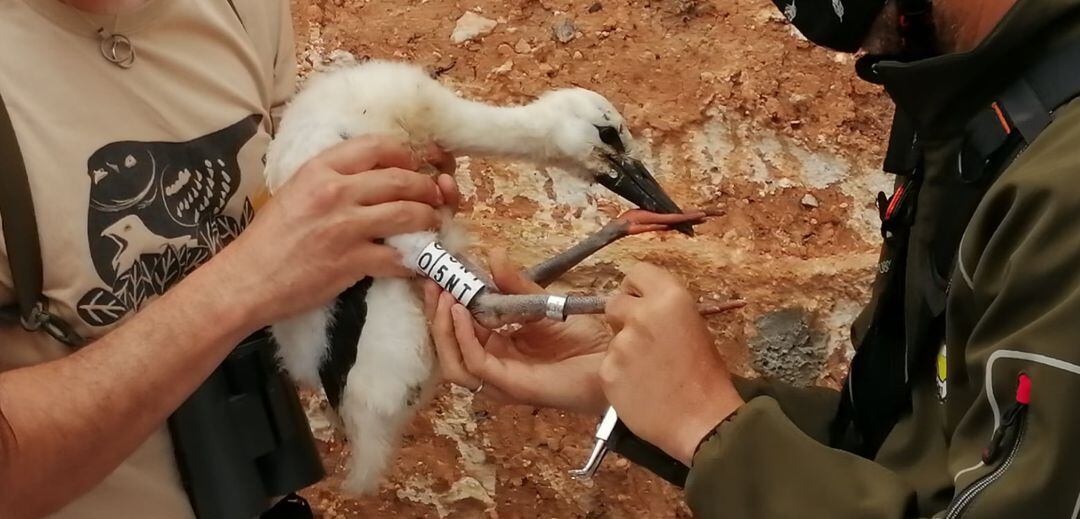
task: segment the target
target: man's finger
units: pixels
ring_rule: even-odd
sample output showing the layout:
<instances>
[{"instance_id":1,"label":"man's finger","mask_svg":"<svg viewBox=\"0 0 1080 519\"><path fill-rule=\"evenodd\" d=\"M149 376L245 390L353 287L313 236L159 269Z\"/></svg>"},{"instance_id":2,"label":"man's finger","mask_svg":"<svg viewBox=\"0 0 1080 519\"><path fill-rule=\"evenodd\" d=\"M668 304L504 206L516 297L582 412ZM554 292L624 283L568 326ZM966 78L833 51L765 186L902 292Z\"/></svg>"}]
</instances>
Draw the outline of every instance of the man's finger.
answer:
<instances>
[{"instance_id":1,"label":"man's finger","mask_svg":"<svg viewBox=\"0 0 1080 519\"><path fill-rule=\"evenodd\" d=\"M627 321L630 317L634 307L638 302L638 298L628 294L616 294L609 299L605 309L605 317L615 333L621 331Z\"/></svg>"},{"instance_id":2,"label":"man's finger","mask_svg":"<svg viewBox=\"0 0 1080 519\"><path fill-rule=\"evenodd\" d=\"M441 293L431 328L432 337L435 344L441 372L446 380L461 386L472 388L478 387L480 383L479 379L468 372L463 362L461 348L458 341L451 309L456 303L448 293Z\"/></svg>"},{"instance_id":3,"label":"man's finger","mask_svg":"<svg viewBox=\"0 0 1080 519\"><path fill-rule=\"evenodd\" d=\"M505 360L490 354L481 344L473 334L474 326L471 314L461 305L455 305L452 312L455 325L456 335L462 356L468 370L485 382L485 387L489 385L505 393L515 399L523 399L523 389L529 387L531 376L531 372L525 364L511 360Z\"/></svg>"},{"instance_id":4,"label":"man's finger","mask_svg":"<svg viewBox=\"0 0 1080 519\"><path fill-rule=\"evenodd\" d=\"M414 201L437 207L443 205L444 197L437 183L430 176L400 168L386 168L373 170L346 178L346 196L360 205L370 206L397 201Z\"/></svg>"},{"instance_id":5,"label":"man's finger","mask_svg":"<svg viewBox=\"0 0 1080 519\"><path fill-rule=\"evenodd\" d=\"M501 360L487 353L484 349L476 335L476 329L471 315L466 308L459 304L455 304L451 310L456 341L459 346L461 357L467 370L482 381L496 383L501 379L499 371L504 367Z\"/></svg>"},{"instance_id":6,"label":"man's finger","mask_svg":"<svg viewBox=\"0 0 1080 519\"><path fill-rule=\"evenodd\" d=\"M388 137L369 135L343 141L321 153L316 159L332 169L342 174L350 175L367 171L374 169L396 167L415 171L420 165L418 160L413 153L405 143L393 140Z\"/></svg>"},{"instance_id":7,"label":"man's finger","mask_svg":"<svg viewBox=\"0 0 1080 519\"><path fill-rule=\"evenodd\" d=\"M436 182L440 190L446 205L451 208L456 213L460 207L461 201L461 197L456 180L450 175L446 174L442 174L437 177Z\"/></svg>"},{"instance_id":8,"label":"man's finger","mask_svg":"<svg viewBox=\"0 0 1080 519\"><path fill-rule=\"evenodd\" d=\"M386 238L392 236L435 229L438 225L440 220L436 209L424 203L408 201L398 201L356 208L355 218L357 222L356 231L363 236L370 238Z\"/></svg>"},{"instance_id":9,"label":"man's finger","mask_svg":"<svg viewBox=\"0 0 1080 519\"><path fill-rule=\"evenodd\" d=\"M481 344L487 344L491 338L493 331L481 325L474 319L473 322L473 328L476 336L478 340Z\"/></svg>"},{"instance_id":10,"label":"man's finger","mask_svg":"<svg viewBox=\"0 0 1080 519\"><path fill-rule=\"evenodd\" d=\"M522 268L511 261L504 248L496 248L489 253L488 262L495 285L505 294L540 294L545 293L544 289L524 276Z\"/></svg>"},{"instance_id":11,"label":"man's finger","mask_svg":"<svg viewBox=\"0 0 1080 519\"><path fill-rule=\"evenodd\" d=\"M439 298L442 291L441 287L433 281L428 279L421 280L421 286L423 294L424 304L424 313L429 323L433 321L438 305Z\"/></svg>"},{"instance_id":12,"label":"man's finger","mask_svg":"<svg viewBox=\"0 0 1080 519\"><path fill-rule=\"evenodd\" d=\"M364 242L352 248L349 252L348 261L353 264L358 276L370 276L378 278L390 277L403 278L413 277L416 273L404 265L400 252L389 246L367 242Z\"/></svg>"}]
</instances>

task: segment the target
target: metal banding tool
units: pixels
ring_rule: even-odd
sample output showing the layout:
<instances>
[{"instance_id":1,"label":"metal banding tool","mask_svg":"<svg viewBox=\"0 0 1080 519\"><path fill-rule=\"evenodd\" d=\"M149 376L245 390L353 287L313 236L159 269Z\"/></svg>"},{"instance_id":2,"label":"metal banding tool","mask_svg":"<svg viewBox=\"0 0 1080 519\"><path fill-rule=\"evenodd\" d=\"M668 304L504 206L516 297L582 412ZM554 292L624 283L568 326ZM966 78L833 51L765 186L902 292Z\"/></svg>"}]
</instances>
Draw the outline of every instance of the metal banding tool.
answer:
<instances>
[{"instance_id":1,"label":"metal banding tool","mask_svg":"<svg viewBox=\"0 0 1080 519\"><path fill-rule=\"evenodd\" d=\"M618 422L618 416L614 408L609 407L596 431L595 437L596 441L590 456L582 468L570 471L570 476L574 479L588 479L594 476L604 459L610 448L609 442Z\"/></svg>"}]
</instances>

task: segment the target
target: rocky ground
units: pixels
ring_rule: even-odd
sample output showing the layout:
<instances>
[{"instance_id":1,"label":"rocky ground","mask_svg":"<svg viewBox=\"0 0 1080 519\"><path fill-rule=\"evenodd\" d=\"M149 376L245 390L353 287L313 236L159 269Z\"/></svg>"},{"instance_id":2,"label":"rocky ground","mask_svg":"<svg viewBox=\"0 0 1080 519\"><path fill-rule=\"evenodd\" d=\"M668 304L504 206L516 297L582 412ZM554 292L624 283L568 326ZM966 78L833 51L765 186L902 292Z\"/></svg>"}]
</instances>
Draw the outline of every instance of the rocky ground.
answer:
<instances>
[{"instance_id":1,"label":"rocky ground","mask_svg":"<svg viewBox=\"0 0 1080 519\"><path fill-rule=\"evenodd\" d=\"M639 259L659 263L679 273L703 298L747 298L747 308L710 320L720 348L734 370L745 375L769 375L800 384L837 385L849 354L846 329L866 296L875 256L876 218L873 196L890 182L878 169L890 107L878 89L852 77L852 58L815 48L795 34L766 0L293 0L299 59L304 74L336 62L375 58L407 60L422 65L466 96L501 103L527 102L552 87L581 86L601 92L619 107L648 151L650 169L684 207L718 207L725 215L699 227L695 239L674 235L637 237L614 246L569 276L561 289L605 289L617 285L621 270ZM668 518L688 516L678 491L620 459L611 458L593 483L572 482L565 472L585 459L596 418L521 407L500 407L446 387L437 399L409 428L396 466L377 495L357 499L339 492L340 464L348 450L322 415L323 401L309 394L309 410L332 476L306 493L324 517ZM510 244L512 257L525 265L549 256L618 214L623 207L600 190L589 190L558 172L544 172L528 166L462 158L459 171L467 218L480 248Z\"/></svg>"}]
</instances>

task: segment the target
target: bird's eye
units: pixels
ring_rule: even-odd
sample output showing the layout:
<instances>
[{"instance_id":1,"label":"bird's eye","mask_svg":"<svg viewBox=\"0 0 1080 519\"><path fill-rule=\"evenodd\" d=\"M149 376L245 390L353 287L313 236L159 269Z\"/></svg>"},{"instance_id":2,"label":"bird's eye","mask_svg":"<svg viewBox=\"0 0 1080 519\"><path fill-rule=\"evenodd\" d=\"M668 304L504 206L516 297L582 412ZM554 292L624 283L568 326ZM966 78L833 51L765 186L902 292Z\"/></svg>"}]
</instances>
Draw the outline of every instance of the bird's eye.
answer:
<instances>
[{"instance_id":1,"label":"bird's eye","mask_svg":"<svg viewBox=\"0 0 1080 519\"><path fill-rule=\"evenodd\" d=\"M129 168L133 167L137 164L137 160L131 155L127 155L125 158L124 163L125 168Z\"/></svg>"},{"instance_id":2,"label":"bird's eye","mask_svg":"<svg viewBox=\"0 0 1080 519\"><path fill-rule=\"evenodd\" d=\"M605 144L612 147L616 151L619 153L625 153L625 146L621 140L619 131L615 127L609 126L596 126L601 140Z\"/></svg>"}]
</instances>

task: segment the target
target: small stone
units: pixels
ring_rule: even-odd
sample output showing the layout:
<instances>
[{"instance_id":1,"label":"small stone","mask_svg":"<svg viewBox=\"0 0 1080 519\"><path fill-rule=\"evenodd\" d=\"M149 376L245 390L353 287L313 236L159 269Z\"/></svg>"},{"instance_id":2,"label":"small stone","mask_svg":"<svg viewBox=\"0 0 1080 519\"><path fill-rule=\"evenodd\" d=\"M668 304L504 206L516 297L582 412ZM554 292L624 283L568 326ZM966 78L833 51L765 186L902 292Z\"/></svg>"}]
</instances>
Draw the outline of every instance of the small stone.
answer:
<instances>
[{"instance_id":1,"label":"small stone","mask_svg":"<svg viewBox=\"0 0 1080 519\"><path fill-rule=\"evenodd\" d=\"M625 469L629 467L629 462L625 459L619 458L615 463L615 467L621 469Z\"/></svg>"},{"instance_id":2,"label":"small stone","mask_svg":"<svg viewBox=\"0 0 1080 519\"><path fill-rule=\"evenodd\" d=\"M583 55L580 51L575 51L573 55L573 58L577 60L583 59L584 56Z\"/></svg>"},{"instance_id":3,"label":"small stone","mask_svg":"<svg viewBox=\"0 0 1080 519\"><path fill-rule=\"evenodd\" d=\"M455 43L459 44L476 39L491 33L497 25L498 22L476 14L470 11L466 11L458 20L451 36L451 40Z\"/></svg>"},{"instance_id":4,"label":"small stone","mask_svg":"<svg viewBox=\"0 0 1080 519\"><path fill-rule=\"evenodd\" d=\"M512 70L514 65L513 60L507 60L506 62L492 70L492 75L504 75L508 73Z\"/></svg>"},{"instance_id":5,"label":"small stone","mask_svg":"<svg viewBox=\"0 0 1080 519\"><path fill-rule=\"evenodd\" d=\"M576 28L572 21L568 19L561 19L553 25L552 30L554 38L561 43L567 43L573 40L576 34Z\"/></svg>"},{"instance_id":6,"label":"small stone","mask_svg":"<svg viewBox=\"0 0 1080 519\"><path fill-rule=\"evenodd\" d=\"M525 54L529 53L532 49L528 43L525 39L520 39L514 46L514 51L520 54Z\"/></svg>"},{"instance_id":7,"label":"small stone","mask_svg":"<svg viewBox=\"0 0 1080 519\"><path fill-rule=\"evenodd\" d=\"M595 13L600 11L604 8L600 2L596 2L591 5L588 9L589 14L590 13Z\"/></svg>"},{"instance_id":8,"label":"small stone","mask_svg":"<svg viewBox=\"0 0 1080 519\"><path fill-rule=\"evenodd\" d=\"M819 207L819 201L813 195L808 193L802 198L801 202L803 206L814 208Z\"/></svg>"}]
</instances>

